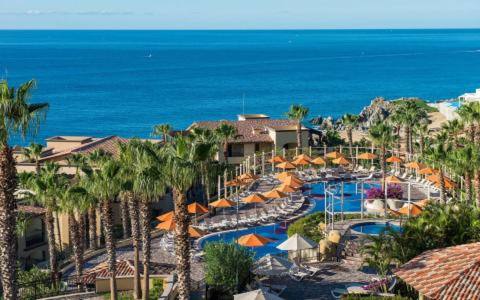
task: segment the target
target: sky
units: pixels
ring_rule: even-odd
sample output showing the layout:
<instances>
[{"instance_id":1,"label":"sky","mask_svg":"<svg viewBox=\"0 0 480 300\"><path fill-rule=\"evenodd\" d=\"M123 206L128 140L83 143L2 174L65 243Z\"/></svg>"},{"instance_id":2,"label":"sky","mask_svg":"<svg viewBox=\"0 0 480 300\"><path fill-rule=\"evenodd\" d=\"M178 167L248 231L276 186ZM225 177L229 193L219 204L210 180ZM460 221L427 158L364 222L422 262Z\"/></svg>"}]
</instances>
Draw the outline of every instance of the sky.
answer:
<instances>
[{"instance_id":1,"label":"sky","mask_svg":"<svg viewBox=\"0 0 480 300\"><path fill-rule=\"evenodd\" d=\"M480 0L133 0L0 0L0 29L349 29L372 28L480 28Z\"/></svg>"}]
</instances>

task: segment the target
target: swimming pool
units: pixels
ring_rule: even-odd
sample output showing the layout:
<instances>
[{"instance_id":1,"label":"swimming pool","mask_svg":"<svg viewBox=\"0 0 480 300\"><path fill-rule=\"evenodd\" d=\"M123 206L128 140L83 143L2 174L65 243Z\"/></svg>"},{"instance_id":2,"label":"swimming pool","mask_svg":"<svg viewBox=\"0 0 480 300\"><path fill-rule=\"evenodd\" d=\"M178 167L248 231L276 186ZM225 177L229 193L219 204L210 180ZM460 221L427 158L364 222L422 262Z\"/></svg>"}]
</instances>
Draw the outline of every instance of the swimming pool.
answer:
<instances>
[{"instance_id":1,"label":"swimming pool","mask_svg":"<svg viewBox=\"0 0 480 300\"><path fill-rule=\"evenodd\" d=\"M257 247L252 249L255 253L255 258L260 258L268 254L280 254L286 252L275 248L281 243L287 239L286 226L284 222L274 224L258 226L244 229L218 233L209 235L199 240L199 245L202 249L208 242L221 241L228 243L232 243L239 237L247 234L256 233L275 241L262 247ZM355 182L343 182L344 200L344 212L361 212L361 188ZM324 191L325 183L313 183L306 186L304 195L308 197L312 205L306 213L308 215L317 212L321 212L325 211ZM341 196L341 182L332 182L326 185L328 189L338 197ZM336 198L334 203L335 211L340 212L342 207L340 198ZM371 184L364 184L364 192L369 188L376 186Z\"/></svg>"},{"instance_id":2,"label":"swimming pool","mask_svg":"<svg viewBox=\"0 0 480 300\"><path fill-rule=\"evenodd\" d=\"M394 231L399 232L401 229L401 227L397 225L387 222L365 222L363 223L356 224L352 226L351 225L351 230L356 232L365 234L370 235L379 235L380 233L384 232L388 229L392 229Z\"/></svg>"}]
</instances>

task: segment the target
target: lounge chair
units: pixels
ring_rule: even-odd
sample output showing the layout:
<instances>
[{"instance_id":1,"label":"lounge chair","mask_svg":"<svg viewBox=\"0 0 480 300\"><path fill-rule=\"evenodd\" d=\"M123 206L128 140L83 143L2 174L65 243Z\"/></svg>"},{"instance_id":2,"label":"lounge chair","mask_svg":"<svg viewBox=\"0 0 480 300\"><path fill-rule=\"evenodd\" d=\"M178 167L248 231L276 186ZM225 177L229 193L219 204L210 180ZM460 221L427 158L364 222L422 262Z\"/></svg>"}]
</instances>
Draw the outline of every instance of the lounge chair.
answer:
<instances>
[{"instance_id":1,"label":"lounge chair","mask_svg":"<svg viewBox=\"0 0 480 300\"><path fill-rule=\"evenodd\" d=\"M295 265L290 268L288 273L289 277L293 279L295 281L302 281L305 277L309 277L311 273L305 270L298 267L298 266Z\"/></svg>"}]
</instances>

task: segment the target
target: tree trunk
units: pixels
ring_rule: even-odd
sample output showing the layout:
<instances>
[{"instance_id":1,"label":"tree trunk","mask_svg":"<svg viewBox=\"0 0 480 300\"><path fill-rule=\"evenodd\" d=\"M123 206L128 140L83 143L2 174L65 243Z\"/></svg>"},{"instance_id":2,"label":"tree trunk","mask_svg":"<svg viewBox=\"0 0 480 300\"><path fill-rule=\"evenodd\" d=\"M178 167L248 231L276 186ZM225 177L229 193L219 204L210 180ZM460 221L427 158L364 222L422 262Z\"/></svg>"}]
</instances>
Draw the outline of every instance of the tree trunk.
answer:
<instances>
[{"instance_id":1,"label":"tree trunk","mask_svg":"<svg viewBox=\"0 0 480 300\"><path fill-rule=\"evenodd\" d=\"M419 140L420 153L423 157L425 146L425 137L422 133L422 135L420 135Z\"/></svg>"},{"instance_id":2,"label":"tree trunk","mask_svg":"<svg viewBox=\"0 0 480 300\"><path fill-rule=\"evenodd\" d=\"M134 291L133 295L135 300L140 299L141 297L141 292L139 266L139 253L140 239L139 216L139 211L138 202L133 193L128 193L127 200L128 198L128 205L129 209L130 219L132 238L132 242L134 250Z\"/></svg>"},{"instance_id":3,"label":"tree trunk","mask_svg":"<svg viewBox=\"0 0 480 300\"><path fill-rule=\"evenodd\" d=\"M471 176L470 172L466 171L464 175L465 183L466 201L469 205L472 204L472 195L471 180Z\"/></svg>"},{"instance_id":4,"label":"tree trunk","mask_svg":"<svg viewBox=\"0 0 480 300\"><path fill-rule=\"evenodd\" d=\"M387 215L387 197L388 199L387 191L386 172L386 150L385 145L382 145L381 150L381 169L383 186L384 194L384 216L386 219Z\"/></svg>"},{"instance_id":5,"label":"tree trunk","mask_svg":"<svg viewBox=\"0 0 480 300\"><path fill-rule=\"evenodd\" d=\"M16 230L16 215L15 211L16 207L16 202L13 194L16 188L16 174L15 161L12 154L11 148L6 144L0 146L0 234L0 259L1 281L3 289L3 299L10 300L17 299L17 276L16 258L17 254L15 245L16 241L15 228Z\"/></svg>"},{"instance_id":6,"label":"tree trunk","mask_svg":"<svg viewBox=\"0 0 480 300\"><path fill-rule=\"evenodd\" d=\"M353 152L353 131L354 130L350 129L347 131L349 146L349 150L350 158L353 159L354 165L355 167L356 163L356 156L354 159Z\"/></svg>"},{"instance_id":7,"label":"tree trunk","mask_svg":"<svg viewBox=\"0 0 480 300\"><path fill-rule=\"evenodd\" d=\"M401 148L401 138L400 136L401 126L396 126L395 129L397 137L396 146L397 155L399 155Z\"/></svg>"},{"instance_id":8,"label":"tree trunk","mask_svg":"<svg viewBox=\"0 0 480 300\"><path fill-rule=\"evenodd\" d=\"M142 241L142 246L143 266L144 270L143 277L143 283L142 300L148 300L149 296L149 274L151 254L151 239L150 226L151 214L149 204L147 199L142 199L139 204L140 208L140 213Z\"/></svg>"},{"instance_id":9,"label":"tree trunk","mask_svg":"<svg viewBox=\"0 0 480 300\"><path fill-rule=\"evenodd\" d=\"M89 247L92 249L97 249L98 247L97 234L97 225L96 214L96 210L93 206L91 209L90 207L88 211L89 229Z\"/></svg>"},{"instance_id":10,"label":"tree trunk","mask_svg":"<svg viewBox=\"0 0 480 300\"><path fill-rule=\"evenodd\" d=\"M410 139L409 138L409 132L410 134L409 128L407 125L405 128L405 150L408 154L409 152L410 147L409 143Z\"/></svg>"},{"instance_id":11,"label":"tree trunk","mask_svg":"<svg viewBox=\"0 0 480 300\"><path fill-rule=\"evenodd\" d=\"M117 300L116 274L116 248L115 241L113 235L113 219L112 206L110 200L103 200L102 207L102 217L105 239L105 246L107 254L107 258L110 276L110 286L111 300Z\"/></svg>"},{"instance_id":12,"label":"tree trunk","mask_svg":"<svg viewBox=\"0 0 480 300\"><path fill-rule=\"evenodd\" d=\"M188 231L189 219L186 202L186 198L185 194L178 191L174 191L175 221L176 226L175 231L175 245L176 269L178 276L178 289L179 293L178 298L181 300L185 300L189 299L190 289L190 247Z\"/></svg>"},{"instance_id":13,"label":"tree trunk","mask_svg":"<svg viewBox=\"0 0 480 300\"><path fill-rule=\"evenodd\" d=\"M443 174L443 170L440 166L439 171L439 178L440 184L439 182L440 188L440 199L441 203L446 203L445 181L444 172Z\"/></svg>"},{"instance_id":14,"label":"tree trunk","mask_svg":"<svg viewBox=\"0 0 480 300\"><path fill-rule=\"evenodd\" d=\"M130 236L129 218L128 213L128 206L127 201L123 195L120 200L120 204L121 214L122 224L123 238L126 239Z\"/></svg>"},{"instance_id":15,"label":"tree trunk","mask_svg":"<svg viewBox=\"0 0 480 300\"><path fill-rule=\"evenodd\" d=\"M81 280L80 280L83 274L83 253L82 249L81 244L80 230L79 225L73 213L69 213L69 223L72 245L73 253L75 266L78 285L81 287L82 285Z\"/></svg>"},{"instance_id":16,"label":"tree trunk","mask_svg":"<svg viewBox=\"0 0 480 300\"><path fill-rule=\"evenodd\" d=\"M47 208L46 213L46 222L47 236L49 256L49 260L51 272L51 279L55 286L57 285L58 281L58 268L57 255L55 237L55 231L54 227L55 225L55 221L51 209Z\"/></svg>"},{"instance_id":17,"label":"tree trunk","mask_svg":"<svg viewBox=\"0 0 480 300\"><path fill-rule=\"evenodd\" d=\"M301 129L302 125L300 121L297 124L296 128L297 140L297 146L299 149L299 154L303 153L302 152L302 146L303 148L302 141L302 134Z\"/></svg>"},{"instance_id":18,"label":"tree trunk","mask_svg":"<svg viewBox=\"0 0 480 300\"><path fill-rule=\"evenodd\" d=\"M83 214L80 214L78 224L78 231L79 235L80 245L82 252L83 253L86 249L87 242L86 235L86 230L85 225L86 227L86 220L87 216L85 213L81 213Z\"/></svg>"},{"instance_id":19,"label":"tree trunk","mask_svg":"<svg viewBox=\"0 0 480 300\"><path fill-rule=\"evenodd\" d=\"M477 207L479 207L480 209L480 171L475 171L474 175L474 179L475 185L474 183L475 196Z\"/></svg>"},{"instance_id":20,"label":"tree trunk","mask_svg":"<svg viewBox=\"0 0 480 300\"><path fill-rule=\"evenodd\" d=\"M60 251L63 251L63 245L61 236L60 223L58 211L56 211L55 214L55 224L57 232L58 238L58 246Z\"/></svg>"}]
</instances>

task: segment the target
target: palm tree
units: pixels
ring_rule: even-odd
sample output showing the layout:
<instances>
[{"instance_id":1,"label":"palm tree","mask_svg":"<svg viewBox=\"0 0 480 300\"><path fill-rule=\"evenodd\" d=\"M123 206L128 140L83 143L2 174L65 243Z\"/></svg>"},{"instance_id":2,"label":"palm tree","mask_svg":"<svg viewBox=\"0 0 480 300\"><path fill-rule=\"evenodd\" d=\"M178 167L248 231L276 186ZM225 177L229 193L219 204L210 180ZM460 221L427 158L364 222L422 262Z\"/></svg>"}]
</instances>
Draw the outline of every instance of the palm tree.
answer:
<instances>
[{"instance_id":1,"label":"palm tree","mask_svg":"<svg viewBox=\"0 0 480 300\"><path fill-rule=\"evenodd\" d=\"M40 170L40 165L39 161L43 150L43 146L41 144L37 144L32 142L28 147L23 148L23 155L29 160L35 162L36 172L38 174Z\"/></svg>"},{"instance_id":2,"label":"palm tree","mask_svg":"<svg viewBox=\"0 0 480 300\"><path fill-rule=\"evenodd\" d=\"M190 285L190 247L188 231L189 221L189 217L187 209L187 200L186 193L192 186L199 174L199 162L204 161L208 158L212 145L205 143L189 143L187 137L177 136L171 145L163 149L166 160L164 171L169 186L173 188L174 202L174 209L175 213L174 218L176 226L175 231L175 237L176 263L178 278L178 283L179 299L184 300L189 299Z\"/></svg>"},{"instance_id":3,"label":"palm tree","mask_svg":"<svg viewBox=\"0 0 480 300\"><path fill-rule=\"evenodd\" d=\"M413 126L421 120L429 119L428 118L427 112L422 108L414 101L406 101L401 103L398 112L401 116L402 123L405 127L405 137L406 141L405 148L408 153L413 154L412 130Z\"/></svg>"},{"instance_id":4,"label":"palm tree","mask_svg":"<svg viewBox=\"0 0 480 300\"><path fill-rule=\"evenodd\" d=\"M301 105L291 105L289 111L285 113L288 119L293 120L297 122L296 130L297 134L297 148L298 146L300 153L302 150L302 121L305 119L309 112L308 108Z\"/></svg>"},{"instance_id":5,"label":"palm tree","mask_svg":"<svg viewBox=\"0 0 480 300\"><path fill-rule=\"evenodd\" d=\"M453 119L455 120L450 120L443 124L442 125L442 130L446 132L448 136L448 138L452 140L455 147L458 146L458 138L461 133L463 130L463 126L461 122L457 119Z\"/></svg>"},{"instance_id":6,"label":"palm tree","mask_svg":"<svg viewBox=\"0 0 480 300\"><path fill-rule=\"evenodd\" d=\"M148 141L143 143L137 143L134 167L135 180L133 182L133 189L135 193L140 196L139 207L141 224L140 229L142 237L142 246L143 264L144 272L143 277L144 287L142 293L142 299L148 300L149 294L149 276L151 253L151 237L150 230L151 214L150 203L157 200L165 194L165 184L164 177L162 173L162 168L164 163L154 145Z\"/></svg>"},{"instance_id":7,"label":"palm tree","mask_svg":"<svg viewBox=\"0 0 480 300\"><path fill-rule=\"evenodd\" d=\"M472 103L465 104L460 107L457 111L457 112L460 117L461 121L466 128L469 138L472 143L475 141L476 127L477 122L480 117L480 111L478 103L474 102L470 102Z\"/></svg>"},{"instance_id":8,"label":"palm tree","mask_svg":"<svg viewBox=\"0 0 480 300\"><path fill-rule=\"evenodd\" d=\"M350 157L353 157L353 131L358 124L358 119L360 118L356 115L349 114L345 114L341 119L347 133L347 136L349 145L349 149Z\"/></svg>"},{"instance_id":9,"label":"palm tree","mask_svg":"<svg viewBox=\"0 0 480 300\"><path fill-rule=\"evenodd\" d=\"M233 138L237 135L237 131L236 127L227 123L221 123L215 130L215 132L218 137L223 143L223 150L224 162L228 164L228 141Z\"/></svg>"},{"instance_id":10,"label":"palm tree","mask_svg":"<svg viewBox=\"0 0 480 300\"><path fill-rule=\"evenodd\" d=\"M435 141L426 152L425 159L431 163L431 164L439 166L439 170L438 175L440 190L440 200L442 203L446 203L446 197L445 178L444 171L442 166L447 165L449 162L448 158L452 148L451 144L448 139L448 136L446 132L442 131L436 137Z\"/></svg>"},{"instance_id":11,"label":"palm tree","mask_svg":"<svg viewBox=\"0 0 480 300\"><path fill-rule=\"evenodd\" d=\"M386 148L391 145L394 141L394 137L392 134L392 129L389 125L379 122L369 128L369 137L374 145L380 149L380 160L382 176L382 189L386 192L387 187L386 178ZM385 199L384 208L386 217L387 211L387 205L386 198L387 196L385 192Z\"/></svg>"},{"instance_id":12,"label":"palm tree","mask_svg":"<svg viewBox=\"0 0 480 300\"><path fill-rule=\"evenodd\" d=\"M167 138L172 130L172 129L171 125L166 123L167 124L159 124L154 126L153 129L152 134L150 135L158 137L162 136L164 144L168 143L167 142Z\"/></svg>"},{"instance_id":13,"label":"palm tree","mask_svg":"<svg viewBox=\"0 0 480 300\"><path fill-rule=\"evenodd\" d=\"M31 97L31 91L36 85L35 80L31 80L21 85L17 89L9 87L7 81L0 81L0 188L0 260L1 278L3 290L3 298L8 300L13 299L17 299L16 266L15 235L15 211L16 207L15 198L13 194L16 188L16 176L15 161L13 157L12 150L8 143L9 139L12 134L19 134L24 138L29 134L35 134L44 117L49 104L43 103L31 104L29 101Z\"/></svg>"},{"instance_id":14,"label":"palm tree","mask_svg":"<svg viewBox=\"0 0 480 300\"><path fill-rule=\"evenodd\" d=\"M69 229L71 237L72 247L76 273L80 285L80 279L83 274L83 256L84 252L82 246L81 235L82 231L80 227L80 223L76 216L77 214L81 217L86 207L84 203L87 198L87 191L83 188L77 185L69 186L66 183L61 193L59 206L61 211L65 212L68 216Z\"/></svg>"},{"instance_id":15,"label":"palm tree","mask_svg":"<svg viewBox=\"0 0 480 300\"><path fill-rule=\"evenodd\" d=\"M98 168L92 170L93 190L100 202L101 210L101 217L103 225L103 229L105 238L105 244L107 255L107 261L110 274L110 284L111 300L117 300L116 270L116 251L115 240L113 234L113 213L112 204L115 200L120 190L121 184L121 166L120 162L110 159L105 159L99 164Z\"/></svg>"},{"instance_id":16,"label":"palm tree","mask_svg":"<svg viewBox=\"0 0 480 300\"><path fill-rule=\"evenodd\" d=\"M47 238L49 254L49 265L50 263L52 281L56 285L59 279L58 274L57 248L55 240L55 222L54 215L58 210L58 205L57 200L59 196L59 191L65 183L65 178L59 174L59 165L52 162L48 162L40 169L40 173L36 176L31 178L30 187L34 194L34 201L36 202L46 209L45 220L46 222Z\"/></svg>"},{"instance_id":17,"label":"palm tree","mask_svg":"<svg viewBox=\"0 0 480 300\"><path fill-rule=\"evenodd\" d=\"M425 148L425 146L426 142L425 142L429 135L429 131L428 124L427 124L424 122L419 122L414 125L414 133L417 135L419 143L419 150L421 155L423 155Z\"/></svg>"},{"instance_id":18,"label":"palm tree","mask_svg":"<svg viewBox=\"0 0 480 300\"><path fill-rule=\"evenodd\" d=\"M474 145L465 141L465 147L455 149L453 152L449 153L449 160L454 170L461 176L463 176L465 185L464 185L466 202L472 205L472 175L475 170L475 166L476 158L475 154L476 150Z\"/></svg>"},{"instance_id":19,"label":"palm tree","mask_svg":"<svg viewBox=\"0 0 480 300\"><path fill-rule=\"evenodd\" d=\"M396 137L396 141L395 146L397 154L400 153L401 147L401 129L403 124L402 113L401 115L401 110L397 107L391 115L387 119L392 126L393 128L394 133Z\"/></svg>"}]
</instances>

